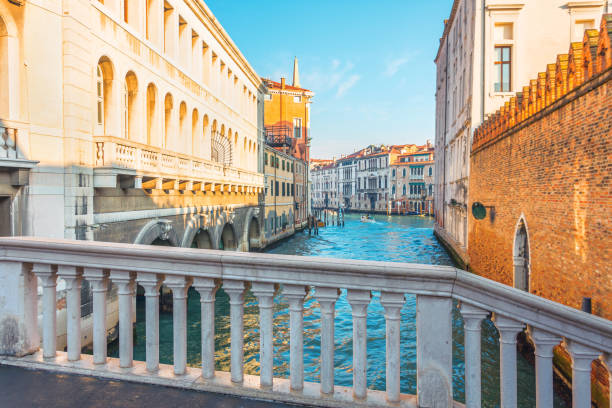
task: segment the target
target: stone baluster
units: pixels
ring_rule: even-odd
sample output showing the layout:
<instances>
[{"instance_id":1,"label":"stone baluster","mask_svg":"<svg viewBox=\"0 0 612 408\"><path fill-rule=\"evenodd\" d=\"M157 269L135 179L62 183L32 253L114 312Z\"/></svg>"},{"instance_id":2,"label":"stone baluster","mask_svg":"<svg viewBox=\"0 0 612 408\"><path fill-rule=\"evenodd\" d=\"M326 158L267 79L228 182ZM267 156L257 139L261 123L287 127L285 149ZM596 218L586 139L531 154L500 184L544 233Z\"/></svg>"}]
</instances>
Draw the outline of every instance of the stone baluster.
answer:
<instances>
[{"instance_id":1,"label":"stone baluster","mask_svg":"<svg viewBox=\"0 0 612 408\"><path fill-rule=\"evenodd\" d=\"M146 301L146 314L145 318L146 336L146 369L150 372L156 372L159 368L159 293L164 277L154 273L138 272L137 277L137 283L144 288Z\"/></svg>"},{"instance_id":2,"label":"stone baluster","mask_svg":"<svg viewBox=\"0 0 612 408\"><path fill-rule=\"evenodd\" d=\"M82 276L82 268L78 268L74 266L59 265L58 270L58 276L62 278L66 283L66 308L67 342L67 355L68 361L79 361L81 353L81 298Z\"/></svg>"},{"instance_id":3,"label":"stone baluster","mask_svg":"<svg viewBox=\"0 0 612 408\"><path fill-rule=\"evenodd\" d=\"M202 365L202 377L206 379L210 379L214 377L215 371L215 296L220 284L212 278L194 278L193 285L200 295L201 313Z\"/></svg>"},{"instance_id":4,"label":"stone baluster","mask_svg":"<svg viewBox=\"0 0 612 408\"><path fill-rule=\"evenodd\" d=\"M192 282L192 278L183 276L172 275L165 278L165 285L172 290L173 300L173 343L174 365L174 375L184 375L186 371L187 357L187 304L188 290Z\"/></svg>"},{"instance_id":5,"label":"stone baluster","mask_svg":"<svg viewBox=\"0 0 612 408\"><path fill-rule=\"evenodd\" d=\"M340 293L339 289L335 288L317 287L315 293L316 297L321 309L321 392L324 394L333 394L334 390L334 349L335 351L334 336L335 305Z\"/></svg>"},{"instance_id":6,"label":"stone baluster","mask_svg":"<svg viewBox=\"0 0 612 408\"><path fill-rule=\"evenodd\" d=\"M371 299L371 292L368 290L358 290L348 289L347 298L352 309L353 329L353 396L357 399L365 399L367 395L367 308Z\"/></svg>"},{"instance_id":7,"label":"stone baluster","mask_svg":"<svg viewBox=\"0 0 612 408\"><path fill-rule=\"evenodd\" d=\"M612 407L612 354L607 353L599 357L607 368L608 372L609 388L609 400Z\"/></svg>"},{"instance_id":8,"label":"stone baluster","mask_svg":"<svg viewBox=\"0 0 612 408\"><path fill-rule=\"evenodd\" d=\"M223 288L230 298L230 321L231 331L230 335L231 339L231 381L237 383L242 383L243 379L243 367L244 351L243 347L244 337L243 331L244 327L243 314L244 316L244 296L248 288L248 284L242 281L230 280L223 281Z\"/></svg>"},{"instance_id":9,"label":"stone baluster","mask_svg":"<svg viewBox=\"0 0 612 408\"><path fill-rule=\"evenodd\" d=\"M308 287L301 285L284 285L283 290L283 294L287 299L289 303L290 315L290 388L294 391L300 391L303 389L304 377L303 349L303 308L304 299L308 291Z\"/></svg>"},{"instance_id":10,"label":"stone baluster","mask_svg":"<svg viewBox=\"0 0 612 408\"><path fill-rule=\"evenodd\" d=\"M43 289L43 295L42 304L43 312L42 331L43 353L43 358L54 358L56 355L56 311L57 307L56 294L57 267L53 265L43 264L33 264L33 273L41 280Z\"/></svg>"},{"instance_id":11,"label":"stone baluster","mask_svg":"<svg viewBox=\"0 0 612 408\"><path fill-rule=\"evenodd\" d=\"M561 337L540 329L530 326L529 331L530 336L535 345L536 390L536 404L537 408L553 408L553 349L562 341Z\"/></svg>"},{"instance_id":12,"label":"stone baluster","mask_svg":"<svg viewBox=\"0 0 612 408\"><path fill-rule=\"evenodd\" d=\"M380 301L385 310L386 332L386 386L387 400L392 403L400 402L400 330L401 310L405 303L405 298L403 293L383 292L382 291Z\"/></svg>"},{"instance_id":13,"label":"stone baluster","mask_svg":"<svg viewBox=\"0 0 612 408\"><path fill-rule=\"evenodd\" d=\"M107 361L107 330L106 321L107 299L107 294L109 282L109 271L97 268L85 268L83 276L91 285L93 297L93 360L94 364L105 364Z\"/></svg>"},{"instance_id":14,"label":"stone baluster","mask_svg":"<svg viewBox=\"0 0 612 408\"><path fill-rule=\"evenodd\" d=\"M520 322L510 318L496 314L494 317L494 321L500 336L500 378L501 406L505 408L510 408L517 407L517 336L524 328L524 324Z\"/></svg>"},{"instance_id":15,"label":"stone baluster","mask_svg":"<svg viewBox=\"0 0 612 408\"><path fill-rule=\"evenodd\" d=\"M123 270L112 270L110 274L110 279L118 288L119 318L119 346L120 368L128 368L132 367L133 361L133 321L132 316L133 310L133 300L135 288L135 274L129 271Z\"/></svg>"},{"instance_id":16,"label":"stone baluster","mask_svg":"<svg viewBox=\"0 0 612 408\"><path fill-rule=\"evenodd\" d=\"M472 408L481 408L481 321L487 317L488 312L472 305L462 302L460 312L464 321L464 349L465 371L465 384L466 406Z\"/></svg>"},{"instance_id":17,"label":"stone baluster","mask_svg":"<svg viewBox=\"0 0 612 408\"><path fill-rule=\"evenodd\" d=\"M597 359L601 353L597 350L582 344L566 339L567 348L572 358L572 408L591 408L591 367L593 360Z\"/></svg>"},{"instance_id":18,"label":"stone baluster","mask_svg":"<svg viewBox=\"0 0 612 408\"><path fill-rule=\"evenodd\" d=\"M261 367L260 378L260 386L263 388L271 388L273 385L273 343L274 339L273 334L273 302L276 291L276 285L272 283L253 282L252 287L252 291L257 298L259 306L260 318L260 363Z\"/></svg>"}]
</instances>

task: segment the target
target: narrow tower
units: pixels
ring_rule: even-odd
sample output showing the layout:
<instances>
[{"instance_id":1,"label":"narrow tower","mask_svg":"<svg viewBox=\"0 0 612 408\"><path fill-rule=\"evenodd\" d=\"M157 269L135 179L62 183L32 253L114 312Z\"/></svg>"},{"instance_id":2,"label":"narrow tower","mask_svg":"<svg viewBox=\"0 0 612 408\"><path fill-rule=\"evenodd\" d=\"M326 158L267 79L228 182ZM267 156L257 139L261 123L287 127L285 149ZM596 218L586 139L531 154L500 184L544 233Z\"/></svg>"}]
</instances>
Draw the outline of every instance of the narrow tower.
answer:
<instances>
[{"instance_id":1,"label":"narrow tower","mask_svg":"<svg viewBox=\"0 0 612 408\"><path fill-rule=\"evenodd\" d=\"M294 59L293 79L293 81L292 86L297 87L301 87L299 81L299 73L298 60L296 56Z\"/></svg>"}]
</instances>

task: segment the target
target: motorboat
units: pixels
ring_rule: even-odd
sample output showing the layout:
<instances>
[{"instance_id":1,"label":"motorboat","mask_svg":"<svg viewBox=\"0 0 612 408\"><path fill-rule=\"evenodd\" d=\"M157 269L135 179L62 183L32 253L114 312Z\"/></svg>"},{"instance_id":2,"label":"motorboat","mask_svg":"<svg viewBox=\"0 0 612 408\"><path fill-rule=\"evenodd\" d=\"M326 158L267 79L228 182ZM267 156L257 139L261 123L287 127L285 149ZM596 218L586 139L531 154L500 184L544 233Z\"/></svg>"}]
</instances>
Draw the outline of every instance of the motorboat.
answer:
<instances>
[{"instance_id":1,"label":"motorboat","mask_svg":"<svg viewBox=\"0 0 612 408\"><path fill-rule=\"evenodd\" d=\"M375 222L374 218L368 214L366 215L362 215L361 218L361 222L365 222L364 223L368 222L370 223Z\"/></svg>"}]
</instances>

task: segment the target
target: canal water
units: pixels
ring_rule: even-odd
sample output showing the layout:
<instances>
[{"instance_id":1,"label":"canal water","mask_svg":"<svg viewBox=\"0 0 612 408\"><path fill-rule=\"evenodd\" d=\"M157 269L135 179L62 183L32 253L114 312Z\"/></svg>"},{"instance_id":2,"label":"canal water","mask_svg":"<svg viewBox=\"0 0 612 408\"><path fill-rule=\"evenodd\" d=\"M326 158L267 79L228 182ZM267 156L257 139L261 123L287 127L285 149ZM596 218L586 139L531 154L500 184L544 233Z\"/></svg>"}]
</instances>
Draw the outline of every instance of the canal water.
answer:
<instances>
[{"instance_id":1,"label":"canal water","mask_svg":"<svg viewBox=\"0 0 612 408\"><path fill-rule=\"evenodd\" d=\"M329 226L321 229L316 237L302 231L266 251L277 254L332 257L336 258L452 265L452 260L433 235L433 222L431 218L415 216L375 216L375 223L361 223L359 215L346 215L345 227ZM384 312L380 302L380 293L375 292L368 308L367 330L368 340L368 388L385 390L385 329ZM335 385L352 386L352 319L350 306L343 291L336 305L335 336ZM490 320L485 320L482 329L482 373L483 407L499 407L499 347L497 330ZM416 357L415 296L409 296L401 314L401 392L416 394ZM306 381L319 382L320 332L320 310L311 290L305 301L304 326L304 364ZM274 321L274 376L289 377L289 315L288 304L282 293L275 298ZM215 308L216 350L216 370L230 370L230 340L229 297L221 288L218 292ZM259 353L258 310L256 298L249 292L246 297L244 317L245 335L245 374L259 374ZM188 364L199 367L201 360L200 302L198 293L191 288L188 301ZM463 321L455 307L453 321L453 387L455 400L464 402ZM535 375L533 366L519 353L518 358L518 407L535 407ZM172 313L160 312L160 363L172 364ZM134 359L145 361L145 310L144 297L137 299L137 320L135 327ZM109 355L118 357L117 344L109 346ZM566 407L565 402L556 396L555 407Z\"/></svg>"}]
</instances>

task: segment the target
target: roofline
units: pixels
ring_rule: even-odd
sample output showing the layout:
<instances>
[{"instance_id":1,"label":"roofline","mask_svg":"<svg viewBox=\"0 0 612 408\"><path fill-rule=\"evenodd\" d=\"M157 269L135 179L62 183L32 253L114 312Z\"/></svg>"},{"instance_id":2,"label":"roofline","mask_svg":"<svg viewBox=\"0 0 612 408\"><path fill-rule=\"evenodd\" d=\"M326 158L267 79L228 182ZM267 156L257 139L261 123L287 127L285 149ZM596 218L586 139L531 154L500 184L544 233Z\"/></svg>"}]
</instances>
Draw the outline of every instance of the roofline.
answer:
<instances>
[{"instance_id":1,"label":"roofline","mask_svg":"<svg viewBox=\"0 0 612 408\"><path fill-rule=\"evenodd\" d=\"M258 88L263 90L266 88L264 83L226 31L203 0L186 0L185 2L188 6L201 20L218 42L233 59L246 75L249 80Z\"/></svg>"},{"instance_id":2,"label":"roofline","mask_svg":"<svg viewBox=\"0 0 612 408\"><path fill-rule=\"evenodd\" d=\"M435 58L434 61L436 64L439 57L440 53L442 49L442 46L449 32L455 17L457 11L458 5L461 0L454 0L450 15L445 25L443 33L440 39L439 47Z\"/></svg>"}]
</instances>

